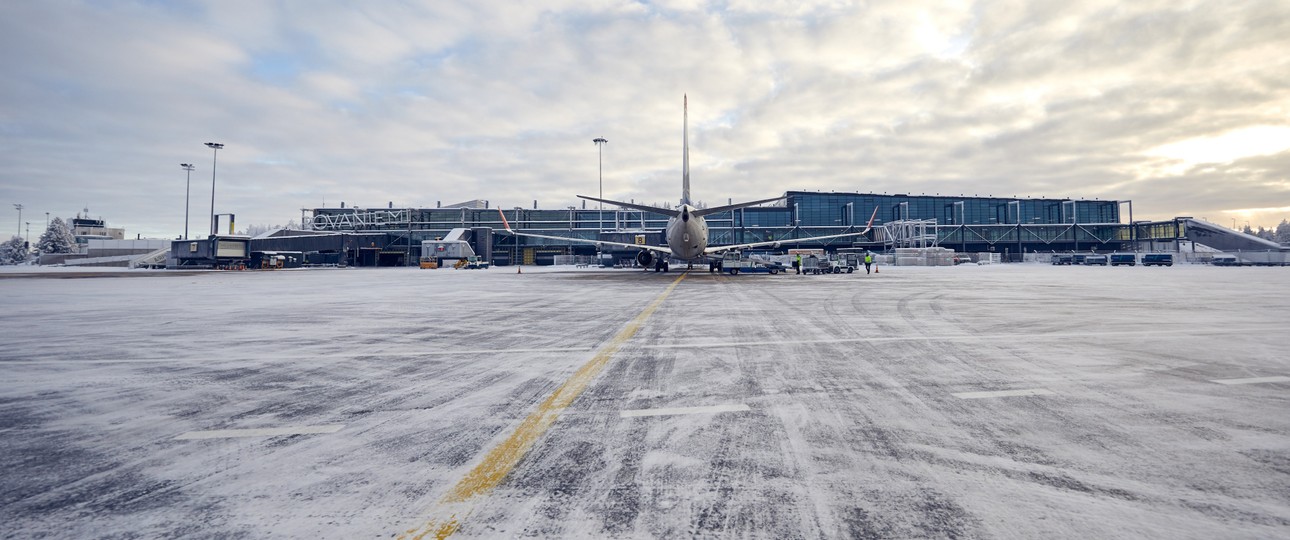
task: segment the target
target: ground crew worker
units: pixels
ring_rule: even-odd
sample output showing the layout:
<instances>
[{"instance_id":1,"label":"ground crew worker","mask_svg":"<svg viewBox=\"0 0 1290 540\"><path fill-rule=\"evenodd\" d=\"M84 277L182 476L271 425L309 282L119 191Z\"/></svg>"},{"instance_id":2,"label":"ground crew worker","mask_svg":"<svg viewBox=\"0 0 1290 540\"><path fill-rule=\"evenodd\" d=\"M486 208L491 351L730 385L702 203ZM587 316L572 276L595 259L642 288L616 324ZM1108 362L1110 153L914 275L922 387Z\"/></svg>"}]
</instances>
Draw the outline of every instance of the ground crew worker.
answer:
<instances>
[{"instance_id":1,"label":"ground crew worker","mask_svg":"<svg viewBox=\"0 0 1290 540\"><path fill-rule=\"evenodd\" d=\"M797 254L794 259L792 264L795 269L797 274L801 275L802 262L801 255Z\"/></svg>"},{"instance_id":2,"label":"ground crew worker","mask_svg":"<svg viewBox=\"0 0 1290 540\"><path fill-rule=\"evenodd\" d=\"M870 273L870 269L873 262L873 256L871 252L866 252L864 263L866 271L866 275Z\"/></svg>"}]
</instances>

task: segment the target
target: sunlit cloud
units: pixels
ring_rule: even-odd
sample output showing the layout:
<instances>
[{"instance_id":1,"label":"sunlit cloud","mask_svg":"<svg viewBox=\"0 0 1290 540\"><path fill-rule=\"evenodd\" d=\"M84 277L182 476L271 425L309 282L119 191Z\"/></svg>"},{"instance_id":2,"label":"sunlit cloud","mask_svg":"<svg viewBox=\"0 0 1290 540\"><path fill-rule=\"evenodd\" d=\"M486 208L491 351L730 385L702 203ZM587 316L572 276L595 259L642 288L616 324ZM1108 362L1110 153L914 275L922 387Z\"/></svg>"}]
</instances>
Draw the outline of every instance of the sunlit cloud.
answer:
<instances>
[{"instance_id":1,"label":"sunlit cloud","mask_svg":"<svg viewBox=\"0 0 1290 540\"><path fill-rule=\"evenodd\" d=\"M1281 207L1274 207L1254 208L1236 209L1222 210L1223 213L1239 214L1275 213L1290 213L1290 206L1285 206Z\"/></svg>"},{"instance_id":2,"label":"sunlit cloud","mask_svg":"<svg viewBox=\"0 0 1290 540\"><path fill-rule=\"evenodd\" d=\"M1276 126L1260 125L1235 130L1211 136L1195 137L1162 145L1146 151L1146 155L1171 159L1178 162L1174 171L1182 171L1201 164L1214 163L1228 163L1245 157L1275 154L1290 149L1290 126Z\"/></svg>"}]
</instances>

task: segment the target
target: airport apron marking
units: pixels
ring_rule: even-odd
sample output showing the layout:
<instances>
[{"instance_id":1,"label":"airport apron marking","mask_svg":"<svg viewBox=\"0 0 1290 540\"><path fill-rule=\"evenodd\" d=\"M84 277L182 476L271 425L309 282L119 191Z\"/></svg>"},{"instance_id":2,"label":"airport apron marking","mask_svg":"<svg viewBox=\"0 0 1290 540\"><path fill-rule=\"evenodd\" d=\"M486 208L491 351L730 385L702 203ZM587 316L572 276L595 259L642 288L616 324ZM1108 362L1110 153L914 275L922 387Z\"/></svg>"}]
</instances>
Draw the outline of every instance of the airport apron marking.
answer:
<instances>
[{"instance_id":1,"label":"airport apron marking","mask_svg":"<svg viewBox=\"0 0 1290 540\"><path fill-rule=\"evenodd\" d=\"M527 452L558 418L561 412L573 402L602 370L621 345L634 336L648 319L685 277L684 272L648 306L597 352L593 358L579 369L516 428L512 434L488 452L479 464L441 498L428 523L405 532L399 539L421 540L428 537L442 539L454 533L471 511L470 502L490 491L500 484Z\"/></svg>"},{"instance_id":2,"label":"airport apron marking","mask_svg":"<svg viewBox=\"0 0 1290 540\"><path fill-rule=\"evenodd\" d=\"M1224 379L1212 380L1211 382L1228 385L1253 384L1283 382L1290 382L1290 377L1280 376L1272 376L1268 377L1249 378L1235 379Z\"/></svg>"}]
</instances>

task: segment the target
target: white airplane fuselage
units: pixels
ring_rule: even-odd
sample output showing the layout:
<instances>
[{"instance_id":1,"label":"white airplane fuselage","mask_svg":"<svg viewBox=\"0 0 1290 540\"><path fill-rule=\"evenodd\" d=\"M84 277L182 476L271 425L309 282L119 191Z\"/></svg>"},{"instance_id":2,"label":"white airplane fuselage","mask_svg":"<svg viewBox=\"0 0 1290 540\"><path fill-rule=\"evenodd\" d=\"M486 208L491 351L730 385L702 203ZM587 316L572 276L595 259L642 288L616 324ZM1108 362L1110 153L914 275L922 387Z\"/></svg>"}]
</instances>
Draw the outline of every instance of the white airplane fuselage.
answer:
<instances>
[{"instance_id":1,"label":"white airplane fuselage","mask_svg":"<svg viewBox=\"0 0 1290 540\"><path fill-rule=\"evenodd\" d=\"M694 208L687 204L681 204L680 215L669 218L665 231L665 238L674 257L687 261L693 261L704 258L704 251L708 245L708 226L704 217L692 215Z\"/></svg>"}]
</instances>

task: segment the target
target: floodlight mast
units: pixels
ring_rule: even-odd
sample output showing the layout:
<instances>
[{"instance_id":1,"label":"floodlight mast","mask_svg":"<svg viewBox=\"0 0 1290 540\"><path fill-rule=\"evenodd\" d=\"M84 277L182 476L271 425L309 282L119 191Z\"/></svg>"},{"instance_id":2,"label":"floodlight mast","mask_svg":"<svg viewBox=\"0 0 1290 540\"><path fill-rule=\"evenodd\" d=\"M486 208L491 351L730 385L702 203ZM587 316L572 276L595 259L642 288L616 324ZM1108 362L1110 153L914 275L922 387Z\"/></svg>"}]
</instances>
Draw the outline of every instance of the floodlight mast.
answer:
<instances>
[{"instance_id":1,"label":"floodlight mast","mask_svg":"<svg viewBox=\"0 0 1290 540\"><path fill-rule=\"evenodd\" d=\"M218 150L223 148L224 144L220 143L208 142L204 144L214 151L212 166L212 193L211 197L210 226L211 226L210 233L214 237L217 233L217 219L214 211L215 207L215 182L216 166Z\"/></svg>"},{"instance_id":2,"label":"floodlight mast","mask_svg":"<svg viewBox=\"0 0 1290 540\"><path fill-rule=\"evenodd\" d=\"M603 145L608 143L607 139L601 137L592 140L598 147L599 182L599 198L603 199ZM603 202L599 202L598 233L603 231Z\"/></svg>"},{"instance_id":3,"label":"floodlight mast","mask_svg":"<svg viewBox=\"0 0 1290 540\"><path fill-rule=\"evenodd\" d=\"M183 239L187 240L189 237L189 216L190 198L191 172L196 168L191 164L185 163L181 163L181 167L186 171L187 180L186 181L185 215L184 235Z\"/></svg>"}]
</instances>

